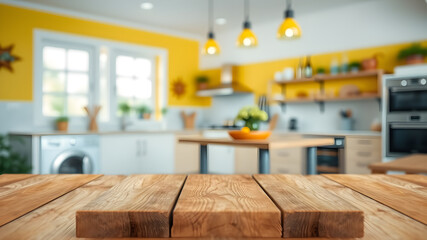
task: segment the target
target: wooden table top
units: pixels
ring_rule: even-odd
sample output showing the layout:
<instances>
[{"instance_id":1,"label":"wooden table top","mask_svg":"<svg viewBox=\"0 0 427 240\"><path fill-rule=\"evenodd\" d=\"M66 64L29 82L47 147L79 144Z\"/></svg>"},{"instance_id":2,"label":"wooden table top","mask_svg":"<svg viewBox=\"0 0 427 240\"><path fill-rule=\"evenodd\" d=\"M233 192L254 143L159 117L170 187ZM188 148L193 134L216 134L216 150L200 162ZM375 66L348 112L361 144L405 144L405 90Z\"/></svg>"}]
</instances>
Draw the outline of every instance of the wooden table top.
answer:
<instances>
[{"instance_id":1,"label":"wooden table top","mask_svg":"<svg viewBox=\"0 0 427 240\"><path fill-rule=\"evenodd\" d=\"M254 147L262 149L275 149L284 148L307 147L311 147L333 145L335 140L332 138L310 138L292 139L274 138L272 137L265 140L236 140L229 138L216 138L194 137L184 137L179 139L179 142L186 143L196 143L202 145L214 144L219 145L239 146L246 147Z\"/></svg>"},{"instance_id":2,"label":"wooden table top","mask_svg":"<svg viewBox=\"0 0 427 240\"><path fill-rule=\"evenodd\" d=\"M378 239L424 239L427 235L427 176L417 175L286 175L152 175L110 176L96 175L6 175L0 175L0 239L89 239L93 237L174 237L192 238L211 237L246 237L259 238L270 237L278 239L285 237L308 239L315 239L333 237L337 238Z\"/></svg>"},{"instance_id":3,"label":"wooden table top","mask_svg":"<svg viewBox=\"0 0 427 240\"><path fill-rule=\"evenodd\" d=\"M393 161L376 163L370 165L369 168L374 171L379 171L383 172L388 171L402 171L408 173L408 174L413 173L427 173L427 154L415 154L413 155L412 155L400 158Z\"/></svg>"}]
</instances>

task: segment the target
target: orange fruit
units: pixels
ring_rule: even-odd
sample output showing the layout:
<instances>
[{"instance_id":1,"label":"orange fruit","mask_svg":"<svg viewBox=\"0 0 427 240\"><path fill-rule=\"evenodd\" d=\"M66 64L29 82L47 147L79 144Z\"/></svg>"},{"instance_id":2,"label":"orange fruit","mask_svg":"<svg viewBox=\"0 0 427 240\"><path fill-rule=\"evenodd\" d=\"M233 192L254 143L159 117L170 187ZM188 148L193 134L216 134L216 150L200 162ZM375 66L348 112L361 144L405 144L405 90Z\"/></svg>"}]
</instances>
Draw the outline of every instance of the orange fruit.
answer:
<instances>
[{"instance_id":1,"label":"orange fruit","mask_svg":"<svg viewBox=\"0 0 427 240\"><path fill-rule=\"evenodd\" d=\"M246 127L242 127L244 128L241 128L241 131L245 133L249 133L251 131L250 128Z\"/></svg>"}]
</instances>

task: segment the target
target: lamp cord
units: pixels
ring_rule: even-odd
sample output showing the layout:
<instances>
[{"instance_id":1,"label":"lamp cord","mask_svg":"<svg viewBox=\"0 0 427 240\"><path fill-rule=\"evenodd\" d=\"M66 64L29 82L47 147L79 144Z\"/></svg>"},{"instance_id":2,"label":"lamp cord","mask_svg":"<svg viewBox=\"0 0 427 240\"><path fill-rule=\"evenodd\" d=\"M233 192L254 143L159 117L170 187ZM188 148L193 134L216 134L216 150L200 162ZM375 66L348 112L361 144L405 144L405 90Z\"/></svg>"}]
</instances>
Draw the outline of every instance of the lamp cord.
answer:
<instances>
[{"instance_id":1,"label":"lamp cord","mask_svg":"<svg viewBox=\"0 0 427 240\"><path fill-rule=\"evenodd\" d=\"M209 0L208 13L208 18L209 32L213 32L213 0Z\"/></svg>"},{"instance_id":2,"label":"lamp cord","mask_svg":"<svg viewBox=\"0 0 427 240\"><path fill-rule=\"evenodd\" d=\"M249 21L249 0L244 0L244 7L245 21Z\"/></svg>"}]
</instances>

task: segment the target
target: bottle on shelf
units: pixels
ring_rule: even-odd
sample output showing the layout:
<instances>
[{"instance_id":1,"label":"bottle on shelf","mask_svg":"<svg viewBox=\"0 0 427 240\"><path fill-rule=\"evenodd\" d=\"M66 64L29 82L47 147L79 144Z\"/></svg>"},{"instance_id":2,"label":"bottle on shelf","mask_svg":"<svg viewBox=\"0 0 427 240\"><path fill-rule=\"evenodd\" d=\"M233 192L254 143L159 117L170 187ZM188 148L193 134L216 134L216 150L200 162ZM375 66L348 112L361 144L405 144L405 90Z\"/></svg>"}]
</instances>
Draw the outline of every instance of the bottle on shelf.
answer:
<instances>
[{"instance_id":1,"label":"bottle on shelf","mask_svg":"<svg viewBox=\"0 0 427 240\"><path fill-rule=\"evenodd\" d=\"M339 66L338 61L336 57L334 57L331 62L330 69L330 74L333 75L337 75L339 72Z\"/></svg>"},{"instance_id":2,"label":"bottle on shelf","mask_svg":"<svg viewBox=\"0 0 427 240\"><path fill-rule=\"evenodd\" d=\"M307 56L306 64L304 70L304 77L307 78L311 78L312 76L312 71L313 73L310 60L310 56Z\"/></svg>"},{"instance_id":3,"label":"bottle on shelf","mask_svg":"<svg viewBox=\"0 0 427 240\"><path fill-rule=\"evenodd\" d=\"M301 57L299 60L299 62L296 73L296 79L301 79L303 76L303 62Z\"/></svg>"},{"instance_id":4,"label":"bottle on shelf","mask_svg":"<svg viewBox=\"0 0 427 240\"><path fill-rule=\"evenodd\" d=\"M349 61L347 55L344 53L342 56L341 72L342 73L348 73L349 69Z\"/></svg>"}]
</instances>

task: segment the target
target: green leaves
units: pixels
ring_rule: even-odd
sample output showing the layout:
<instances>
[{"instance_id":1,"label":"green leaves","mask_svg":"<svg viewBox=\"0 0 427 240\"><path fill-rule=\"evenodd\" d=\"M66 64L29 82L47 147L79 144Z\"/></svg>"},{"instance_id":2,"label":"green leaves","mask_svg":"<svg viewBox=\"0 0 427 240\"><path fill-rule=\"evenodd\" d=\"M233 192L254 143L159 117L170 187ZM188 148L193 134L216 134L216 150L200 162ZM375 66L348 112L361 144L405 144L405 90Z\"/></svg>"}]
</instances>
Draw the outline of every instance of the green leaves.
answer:
<instances>
[{"instance_id":1,"label":"green leaves","mask_svg":"<svg viewBox=\"0 0 427 240\"><path fill-rule=\"evenodd\" d=\"M9 173L29 173L31 169L31 167L26 161L26 159L19 154L15 152L13 152L10 146L7 142L7 137L2 135L0 135L0 174Z\"/></svg>"}]
</instances>

